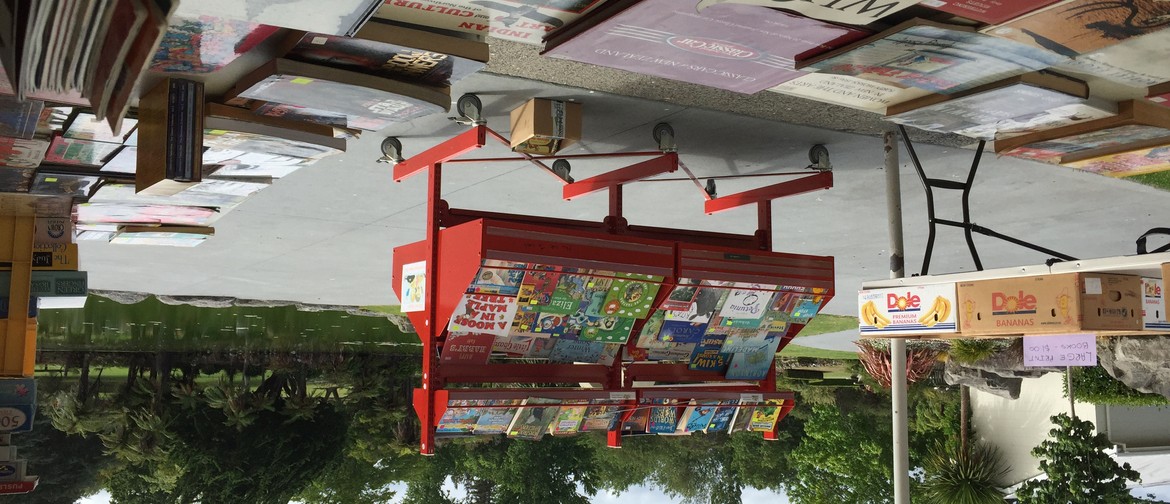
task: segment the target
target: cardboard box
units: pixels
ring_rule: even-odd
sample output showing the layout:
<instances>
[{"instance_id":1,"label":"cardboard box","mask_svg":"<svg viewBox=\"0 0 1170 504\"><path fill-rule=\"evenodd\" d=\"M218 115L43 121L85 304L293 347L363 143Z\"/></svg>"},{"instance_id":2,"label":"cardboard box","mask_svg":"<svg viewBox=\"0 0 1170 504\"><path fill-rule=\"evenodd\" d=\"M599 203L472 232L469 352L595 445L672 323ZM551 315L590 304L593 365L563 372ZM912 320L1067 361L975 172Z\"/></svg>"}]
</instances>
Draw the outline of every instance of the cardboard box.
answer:
<instances>
[{"instance_id":1,"label":"cardboard box","mask_svg":"<svg viewBox=\"0 0 1170 504\"><path fill-rule=\"evenodd\" d=\"M955 283L867 290L860 291L858 299L860 326L860 331L863 336L881 337L897 335L938 334L954 333L958 331L956 292Z\"/></svg>"},{"instance_id":2,"label":"cardboard box","mask_svg":"<svg viewBox=\"0 0 1170 504\"><path fill-rule=\"evenodd\" d=\"M1141 331L1141 278L1136 276L1092 273L1073 273L958 283L957 290L961 323L960 332L965 335L1031 334L1088 331Z\"/></svg>"},{"instance_id":3,"label":"cardboard box","mask_svg":"<svg viewBox=\"0 0 1170 504\"><path fill-rule=\"evenodd\" d=\"M581 140L582 124L582 107L579 103L533 98L511 112L511 146L513 151L539 155L551 155Z\"/></svg>"},{"instance_id":4,"label":"cardboard box","mask_svg":"<svg viewBox=\"0 0 1170 504\"><path fill-rule=\"evenodd\" d=\"M1164 283L1170 276L1170 263L1164 263L1162 266L1162 278ZM1164 304L1164 313L1170 313L1170 296L1163 296Z\"/></svg>"},{"instance_id":5,"label":"cardboard box","mask_svg":"<svg viewBox=\"0 0 1170 504\"><path fill-rule=\"evenodd\" d=\"M1156 278L1142 278L1142 283L1143 329L1147 331L1153 331L1166 333L1170 331L1170 324L1167 320L1167 315L1163 292L1163 280Z\"/></svg>"}]
</instances>

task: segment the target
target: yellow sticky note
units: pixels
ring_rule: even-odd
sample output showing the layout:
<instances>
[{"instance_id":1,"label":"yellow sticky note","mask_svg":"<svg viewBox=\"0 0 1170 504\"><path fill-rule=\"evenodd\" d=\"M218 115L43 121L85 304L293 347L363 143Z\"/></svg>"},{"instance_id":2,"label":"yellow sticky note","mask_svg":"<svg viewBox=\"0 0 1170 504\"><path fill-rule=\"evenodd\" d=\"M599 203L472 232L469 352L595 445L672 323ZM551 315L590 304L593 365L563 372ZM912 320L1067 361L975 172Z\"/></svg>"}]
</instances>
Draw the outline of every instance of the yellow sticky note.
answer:
<instances>
[{"instance_id":1,"label":"yellow sticky note","mask_svg":"<svg viewBox=\"0 0 1170 504\"><path fill-rule=\"evenodd\" d=\"M291 80L291 83L298 84L307 84L312 82L314 80L307 78L299 77Z\"/></svg>"},{"instance_id":2,"label":"yellow sticky note","mask_svg":"<svg viewBox=\"0 0 1170 504\"><path fill-rule=\"evenodd\" d=\"M208 133L212 135L222 135L227 133L226 130L210 130Z\"/></svg>"},{"instance_id":3,"label":"yellow sticky note","mask_svg":"<svg viewBox=\"0 0 1170 504\"><path fill-rule=\"evenodd\" d=\"M51 182L49 183L56 182L59 180L55 177L46 177L45 180L47 182Z\"/></svg>"}]
</instances>

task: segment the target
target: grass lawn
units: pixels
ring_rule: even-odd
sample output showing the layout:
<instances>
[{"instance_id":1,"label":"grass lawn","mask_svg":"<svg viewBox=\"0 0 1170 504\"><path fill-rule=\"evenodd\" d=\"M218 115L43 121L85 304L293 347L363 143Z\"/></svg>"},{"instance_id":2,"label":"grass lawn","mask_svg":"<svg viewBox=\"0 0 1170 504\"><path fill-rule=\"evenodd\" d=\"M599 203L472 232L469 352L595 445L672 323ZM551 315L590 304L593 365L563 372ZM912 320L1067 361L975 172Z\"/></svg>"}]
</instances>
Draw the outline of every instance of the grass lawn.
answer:
<instances>
[{"instance_id":1,"label":"grass lawn","mask_svg":"<svg viewBox=\"0 0 1170 504\"><path fill-rule=\"evenodd\" d=\"M360 309L365 310L393 315L402 315L399 305L372 305L370 306L361 306Z\"/></svg>"},{"instance_id":2,"label":"grass lawn","mask_svg":"<svg viewBox=\"0 0 1170 504\"><path fill-rule=\"evenodd\" d=\"M857 360L859 356L854 352L848 352L833 350L829 350L800 346L800 345L789 343L778 355L782 357L806 357L824 359L847 360Z\"/></svg>"},{"instance_id":3,"label":"grass lawn","mask_svg":"<svg viewBox=\"0 0 1170 504\"><path fill-rule=\"evenodd\" d=\"M825 314L818 314L804 328L797 337L809 336L828 333L838 332L848 330L857 330L859 325L857 317Z\"/></svg>"},{"instance_id":4,"label":"grass lawn","mask_svg":"<svg viewBox=\"0 0 1170 504\"><path fill-rule=\"evenodd\" d=\"M1141 175L1128 177L1129 180L1160 189L1170 191L1170 171L1164 171Z\"/></svg>"}]
</instances>

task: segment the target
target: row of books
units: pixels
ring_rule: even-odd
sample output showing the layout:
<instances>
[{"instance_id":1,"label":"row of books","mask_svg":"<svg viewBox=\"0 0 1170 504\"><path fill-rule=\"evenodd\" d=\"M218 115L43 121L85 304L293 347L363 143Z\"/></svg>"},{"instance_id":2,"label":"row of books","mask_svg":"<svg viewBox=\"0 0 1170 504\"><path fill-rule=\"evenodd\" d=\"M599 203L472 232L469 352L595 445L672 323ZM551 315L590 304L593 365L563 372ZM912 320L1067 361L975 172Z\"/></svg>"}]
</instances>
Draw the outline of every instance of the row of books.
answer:
<instances>
[{"instance_id":1,"label":"row of books","mask_svg":"<svg viewBox=\"0 0 1170 504\"><path fill-rule=\"evenodd\" d=\"M737 400L644 401L636 406L601 400L590 402L568 402L557 399L531 397L526 399L474 400L452 400L436 427L436 435L494 435L505 434L510 438L539 441L544 435L573 435L584 432L605 432L617 429L620 422L622 432L633 434L688 435L698 433L770 432L776 429L784 404L784 400L769 400L760 404L741 404ZM630 413L623 423L622 417Z\"/></svg>"},{"instance_id":2,"label":"row of books","mask_svg":"<svg viewBox=\"0 0 1170 504\"><path fill-rule=\"evenodd\" d=\"M784 337L817 314L825 297L779 286L685 279L673 288L661 306L652 306L662 284L663 277L492 260L485 260L450 320L441 358L445 364L486 364L493 353L563 362L611 364L619 355L624 361L685 361L692 370L718 372L730 379L759 380L765 376ZM641 319L641 328L634 346L625 348Z\"/></svg>"}]
</instances>

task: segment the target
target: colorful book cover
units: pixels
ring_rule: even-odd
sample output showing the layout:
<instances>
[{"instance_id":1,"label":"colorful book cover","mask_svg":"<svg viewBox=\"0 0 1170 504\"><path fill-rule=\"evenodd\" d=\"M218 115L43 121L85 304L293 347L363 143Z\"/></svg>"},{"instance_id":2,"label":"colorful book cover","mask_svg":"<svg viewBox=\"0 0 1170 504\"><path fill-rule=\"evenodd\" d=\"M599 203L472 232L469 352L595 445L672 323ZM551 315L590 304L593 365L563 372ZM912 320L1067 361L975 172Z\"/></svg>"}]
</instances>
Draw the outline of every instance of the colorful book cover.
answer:
<instances>
[{"instance_id":1,"label":"colorful book cover","mask_svg":"<svg viewBox=\"0 0 1170 504\"><path fill-rule=\"evenodd\" d=\"M6 137L26 140L33 138L37 131L37 126L44 108L44 102L37 100L27 100L21 101L11 96L0 95L0 137Z\"/></svg>"},{"instance_id":2,"label":"colorful book cover","mask_svg":"<svg viewBox=\"0 0 1170 504\"><path fill-rule=\"evenodd\" d=\"M495 294L510 296L517 296L521 282L525 275L527 264L489 259L484 261L475 278L467 290L468 293Z\"/></svg>"},{"instance_id":3,"label":"colorful book cover","mask_svg":"<svg viewBox=\"0 0 1170 504\"><path fill-rule=\"evenodd\" d=\"M696 279L681 279L679 285L674 287L666 300L659 306L659 310L680 311L686 312L692 310L695 299L699 292L700 281Z\"/></svg>"},{"instance_id":4,"label":"colorful book cover","mask_svg":"<svg viewBox=\"0 0 1170 504\"><path fill-rule=\"evenodd\" d=\"M551 300L553 293L556 289L558 279L560 275L559 267L533 264L530 270L526 271L519 289L518 302L522 305L547 305Z\"/></svg>"},{"instance_id":5,"label":"colorful book cover","mask_svg":"<svg viewBox=\"0 0 1170 504\"><path fill-rule=\"evenodd\" d=\"M560 407L551 426L553 435L574 434L581 430L581 426L588 406L584 405L568 405Z\"/></svg>"},{"instance_id":6,"label":"colorful book cover","mask_svg":"<svg viewBox=\"0 0 1170 504\"><path fill-rule=\"evenodd\" d=\"M678 422L678 410L676 405L669 405L667 406L658 406L650 408L648 431L652 434L667 434L675 432Z\"/></svg>"},{"instance_id":7,"label":"colorful book cover","mask_svg":"<svg viewBox=\"0 0 1170 504\"><path fill-rule=\"evenodd\" d=\"M644 433L648 432L651 408L640 405L622 425L622 430L634 433Z\"/></svg>"},{"instance_id":8,"label":"colorful book cover","mask_svg":"<svg viewBox=\"0 0 1170 504\"><path fill-rule=\"evenodd\" d=\"M1061 0L923 0L922 5L958 16L988 24L1000 24L1059 1Z\"/></svg>"},{"instance_id":9,"label":"colorful book cover","mask_svg":"<svg viewBox=\"0 0 1170 504\"><path fill-rule=\"evenodd\" d=\"M271 117L277 117L326 125L337 127L357 129L368 131L380 131L396 123L391 118L379 117L372 114L359 115L343 114L312 108L280 103L264 102L253 108L253 113Z\"/></svg>"},{"instance_id":10,"label":"colorful book cover","mask_svg":"<svg viewBox=\"0 0 1170 504\"><path fill-rule=\"evenodd\" d=\"M750 426L752 415L754 411L754 406L745 406L737 408L733 416L731 424L728 430L729 433L750 431Z\"/></svg>"},{"instance_id":11,"label":"colorful book cover","mask_svg":"<svg viewBox=\"0 0 1170 504\"><path fill-rule=\"evenodd\" d=\"M28 140L6 137L0 137L0 165L18 168L37 168L42 161L49 147L48 141L34 139Z\"/></svg>"},{"instance_id":12,"label":"colorful book cover","mask_svg":"<svg viewBox=\"0 0 1170 504\"><path fill-rule=\"evenodd\" d=\"M549 359L550 362L572 363L573 362L588 363L596 363L601 357L604 350L604 344L599 342L589 341L577 341L560 339L550 352Z\"/></svg>"},{"instance_id":13,"label":"colorful book cover","mask_svg":"<svg viewBox=\"0 0 1170 504\"><path fill-rule=\"evenodd\" d=\"M537 327L537 317L541 314L530 307L520 306L517 311L512 321L508 336L523 336L532 337L543 336L534 331Z\"/></svg>"},{"instance_id":14,"label":"colorful book cover","mask_svg":"<svg viewBox=\"0 0 1170 504\"><path fill-rule=\"evenodd\" d=\"M661 341L658 336L665 319L666 311L662 310L657 310L646 321L643 325L636 344L639 348L649 348L661 345L668 342Z\"/></svg>"},{"instance_id":15,"label":"colorful book cover","mask_svg":"<svg viewBox=\"0 0 1170 504\"><path fill-rule=\"evenodd\" d=\"M914 87L942 94L954 93L1032 71L1040 70L1071 61L1066 57L1024 44L969 31L948 28L944 25L914 24L922 21L910 21L855 46L851 50L822 59L813 58L807 66L821 73L853 76L898 86Z\"/></svg>"},{"instance_id":16,"label":"colorful book cover","mask_svg":"<svg viewBox=\"0 0 1170 504\"><path fill-rule=\"evenodd\" d=\"M1104 2L1100 0L1071 0L985 30L987 33L1072 57L1107 47L1137 36L1155 32L1164 28L1170 12L1170 4L1159 0L1128 0L1117 2Z\"/></svg>"},{"instance_id":17,"label":"colorful book cover","mask_svg":"<svg viewBox=\"0 0 1170 504\"><path fill-rule=\"evenodd\" d=\"M1124 177L1170 170L1170 145L1110 155L1064 164L1066 166L1090 172L1113 177Z\"/></svg>"},{"instance_id":18,"label":"colorful book cover","mask_svg":"<svg viewBox=\"0 0 1170 504\"><path fill-rule=\"evenodd\" d=\"M54 138L45 156L45 163L92 167L101 167L104 161L115 154L122 146L118 144L80 140L59 136Z\"/></svg>"},{"instance_id":19,"label":"colorful book cover","mask_svg":"<svg viewBox=\"0 0 1170 504\"><path fill-rule=\"evenodd\" d=\"M995 140L1000 124L1018 117L1032 117L1060 107L1083 104L1086 99L1055 90L1024 83L1011 85L930 105L885 118L889 121L927 131L958 134L985 140Z\"/></svg>"},{"instance_id":20,"label":"colorful book cover","mask_svg":"<svg viewBox=\"0 0 1170 504\"><path fill-rule=\"evenodd\" d=\"M240 83L241 89L248 83L252 84L239 91L238 97L293 105L331 112L338 115L365 117L380 117L397 122L404 122L424 116L448 112L451 98L438 99L445 93L450 93L447 88L437 89L419 84L405 83L365 76L360 85L352 83L358 81L350 78L349 72L323 68L283 59L278 59L259 69L245 82ZM387 81L378 88L372 87L370 79ZM332 80L323 78L317 74L329 74Z\"/></svg>"},{"instance_id":21,"label":"colorful book cover","mask_svg":"<svg viewBox=\"0 0 1170 504\"><path fill-rule=\"evenodd\" d=\"M729 365L725 373L725 378L732 380L743 380L756 381L764 379L772 367L776 352L782 339L781 337L769 336L769 344L764 349L748 353L739 353L733 354Z\"/></svg>"},{"instance_id":22,"label":"colorful book cover","mask_svg":"<svg viewBox=\"0 0 1170 504\"><path fill-rule=\"evenodd\" d=\"M271 136L245 132L216 129L203 129L203 143L205 147L215 149L262 153L284 156L316 159L341 154L342 150L316 144Z\"/></svg>"},{"instance_id":23,"label":"colorful book cover","mask_svg":"<svg viewBox=\"0 0 1170 504\"><path fill-rule=\"evenodd\" d=\"M260 44L278 31L279 27L244 21L208 16L186 16L176 15L171 17L167 31L164 35L151 63L150 70L165 73L209 73L219 70Z\"/></svg>"},{"instance_id":24,"label":"colorful book cover","mask_svg":"<svg viewBox=\"0 0 1170 504\"><path fill-rule=\"evenodd\" d=\"M617 273L609 289L602 311L606 315L617 316L627 318L647 318L662 281L663 277L659 276L624 273Z\"/></svg>"},{"instance_id":25,"label":"colorful book cover","mask_svg":"<svg viewBox=\"0 0 1170 504\"><path fill-rule=\"evenodd\" d=\"M555 419L561 401L554 399L530 398L525 401L508 429L508 437L512 438L539 441L547 432L550 425Z\"/></svg>"},{"instance_id":26,"label":"colorful book cover","mask_svg":"<svg viewBox=\"0 0 1170 504\"><path fill-rule=\"evenodd\" d=\"M444 344L440 360L444 364L487 364L496 336L490 334L470 333L465 334L455 333L449 333Z\"/></svg>"},{"instance_id":27,"label":"colorful book cover","mask_svg":"<svg viewBox=\"0 0 1170 504\"><path fill-rule=\"evenodd\" d=\"M690 357L693 353L697 343L670 343L669 346L647 349L647 359L653 361L680 361L689 362Z\"/></svg>"},{"instance_id":28,"label":"colorful book cover","mask_svg":"<svg viewBox=\"0 0 1170 504\"><path fill-rule=\"evenodd\" d=\"M784 401L783 400L769 399L762 405L756 406L752 412L749 429L753 431L762 432L768 432L772 431L776 428Z\"/></svg>"},{"instance_id":29,"label":"colorful book cover","mask_svg":"<svg viewBox=\"0 0 1170 504\"><path fill-rule=\"evenodd\" d=\"M511 356L525 356L534 349L535 342L545 338L540 338L525 336L510 336L506 337L497 337L493 344L492 349L493 352L498 352L507 354Z\"/></svg>"},{"instance_id":30,"label":"colorful book cover","mask_svg":"<svg viewBox=\"0 0 1170 504\"><path fill-rule=\"evenodd\" d=\"M189 18L205 16L214 16L299 30L347 36L352 36L381 4L381 0L335 0L324 3L314 0L200 0L180 3L173 16Z\"/></svg>"},{"instance_id":31,"label":"colorful book cover","mask_svg":"<svg viewBox=\"0 0 1170 504\"><path fill-rule=\"evenodd\" d=\"M475 332L497 336L508 336L517 308L516 297L488 294L469 294L464 294L453 313L448 326L448 332Z\"/></svg>"},{"instance_id":32,"label":"colorful book cover","mask_svg":"<svg viewBox=\"0 0 1170 504\"><path fill-rule=\"evenodd\" d=\"M553 348L559 340L559 338L535 338L533 342L532 346L525 355L525 357L532 358L538 358L547 359L551 354Z\"/></svg>"},{"instance_id":33,"label":"colorful book cover","mask_svg":"<svg viewBox=\"0 0 1170 504\"><path fill-rule=\"evenodd\" d=\"M728 368L732 354L724 353L722 349L727 335L718 334L703 336L690 357L689 369L697 371L704 371L723 372Z\"/></svg>"},{"instance_id":34,"label":"colorful book cover","mask_svg":"<svg viewBox=\"0 0 1170 504\"><path fill-rule=\"evenodd\" d=\"M614 425L620 412L620 407L613 405L592 405L587 408L585 412L583 422L580 429L582 432L595 431L609 431Z\"/></svg>"},{"instance_id":35,"label":"colorful book cover","mask_svg":"<svg viewBox=\"0 0 1170 504\"><path fill-rule=\"evenodd\" d=\"M418 25L529 44L540 45L545 35L572 22L588 11L601 4L604 0L421 0L409 2L386 2L377 13L375 17Z\"/></svg>"},{"instance_id":36,"label":"colorful book cover","mask_svg":"<svg viewBox=\"0 0 1170 504\"><path fill-rule=\"evenodd\" d=\"M689 413L686 421L684 431L687 432L706 431L718 407L718 402L710 401L702 401L698 404L687 409Z\"/></svg>"},{"instance_id":37,"label":"colorful book cover","mask_svg":"<svg viewBox=\"0 0 1170 504\"><path fill-rule=\"evenodd\" d=\"M93 192L101 181L100 177L92 175L79 175L64 173L56 173L40 171L36 175L29 191L31 193L49 195L65 195L83 199L88 198Z\"/></svg>"},{"instance_id":38,"label":"colorful book cover","mask_svg":"<svg viewBox=\"0 0 1170 504\"><path fill-rule=\"evenodd\" d=\"M1062 156L1092 149L1116 146L1170 136L1170 130L1154 126L1138 125L1125 125L1047 141L1034 143L1002 153L1004 155L1051 163L1059 163Z\"/></svg>"},{"instance_id":39,"label":"colorful book cover","mask_svg":"<svg viewBox=\"0 0 1170 504\"><path fill-rule=\"evenodd\" d=\"M438 86L447 86L483 69L485 62L436 51L360 38L342 37L308 33L299 42L285 57L310 63L339 68L384 77Z\"/></svg>"},{"instance_id":40,"label":"colorful book cover","mask_svg":"<svg viewBox=\"0 0 1170 504\"><path fill-rule=\"evenodd\" d=\"M563 337L567 335L574 336L578 332L569 326L570 317L565 315L536 313L535 324L531 330L533 335L544 337Z\"/></svg>"},{"instance_id":41,"label":"colorful book cover","mask_svg":"<svg viewBox=\"0 0 1170 504\"><path fill-rule=\"evenodd\" d=\"M89 113L76 113L63 132L63 136L74 139L115 144L122 144L127 134L136 127L138 120L130 118L124 118L122 122L122 133L114 133L106 121L97 119L96 115Z\"/></svg>"},{"instance_id":42,"label":"colorful book cover","mask_svg":"<svg viewBox=\"0 0 1170 504\"><path fill-rule=\"evenodd\" d=\"M586 285L592 280L586 272L580 272L574 269L567 268L558 276L556 286L547 304L539 304L539 310L543 313L552 313L566 315L572 315L578 311L587 294Z\"/></svg>"},{"instance_id":43,"label":"colorful book cover","mask_svg":"<svg viewBox=\"0 0 1170 504\"><path fill-rule=\"evenodd\" d=\"M769 320L768 325L753 329L732 329L727 332L721 352L726 354L751 353L765 349L771 342L768 337L776 334L783 335L787 328L787 323L780 320Z\"/></svg>"},{"instance_id":44,"label":"colorful book cover","mask_svg":"<svg viewBox=\"0 0 1170 504\"><path fill-rule=\"evenodd\" d=\"M480 435L501 434L505 433L515 417L520 408L512 407L507 408L499 407L481 408L482 413L472 429L475 434ZM518 400L506 400L493 400L487 401L487 405L492 406L519 406L522 401Z\"/></svg>"},{"instance_id":45,"label":"colorful book cover","mask_svg":"<svg viewBox=\"0 0 1170 504\"><path fill-rule=\"evenodd\" d=\"M737 400L731 400L723 403L717 408L708 425L706 431L709 432L719 432L726 431L730 428L732 420L735 416L736 411L739 409Z\"/></svg>"},{"instance_id":46,"label":"colorful book cover","mask_svg":"<svg viewBox=\"0 0 1170 504\"><path fill-rule=\"evenodd\" d=\"M0 192L28 192L31 186L36 169L34 168L17 168L4 166L0 166Z\"/></svg>"},{"instance_id":47,"label":"colorful book cover","mask_svg":"<svg viewBox=\"0 0 1170 504\"><path fill-rule=\"evenodd\" d=\"M585 285L586 291L584 295L584 315L590 317L602 317L608 315L604 312L607 297L614 280L611 276L592 276ZM603 274L612 275L612 273L603 272L599 273L594 274Z\"/></svg>"},{"instance_id":48,"label":"colorful book cover","mask_svg":"<svg viewBox=\"0 0 1170 504\"><path fill-rule=\"evenodd\" d=\"M774 285L754 284L736 284L730 291L719 312L719 316L726 319L737 319L760 320L764 315L773 294Z\"/></svg>"},{"instance_id":49,"label":"colorful book cover","mask_svg":"<svg viewBox=\"0 0 1170 504\"><path fill-rule=\"evenodd\" d=\"M582 340L606 343L625 343L629 340L634 324L635 319L615 316L605 316L603 317L589 317L584 326L580 336Z\"/></svg>"},{"instance_id":50,"label":"colorful book cover","mask_svg":"<svg viewBox=\"0 0 1170 504\"><path fill-rule=\"evenodd\" d=\"M601 354L595 363L605 366L612 366L615 361L622 352L625 345L624 343L607 343L603 345Z\"/></svg>"},{"instance_id":51,"label":"colorful book cover","mask_svg":"<svg viewBox=\"0 0 1170 504\"><path fill-rule=\"evenodd\" d=\"M810 2L786 3L782 8L793 11L807 17L820 20L850 25L867 25L879 21L883 18L919 3L919 0L888 0L878 5L868 2L821 2L821 4ZM698 4L696 9L700 12L713 5L728 3L751 5L774 8L781 8L775 0L701 0Z\"/></svg>"},{"instance_id":52,"label":"colorful book cover","mask_svg":"<svg viewBox=\"0 0 1170 504\"><path fill-rule=\"evenodd\" d=\"M147 225L156 224L164 224L194 226L208 226L221 215L215 208L175 205L129 204L107 203L86 203L77 205L77 223L114 223Z\"/></svg>"},{"instance_id":53,"label":"colorful book cover","mask_svg":"<svg viewBox=\"0 0 1170 504\"><path fill-rule=\"evenodd\" d=\"M721 3L697 11L698 1L644 0L602 21L586 31L566 40L553 39L546 43L546 54L555 57L748 94L759 92L800 76L793 68L793 61L798 55L826 51L868 35L866 31L834 24L761 6Z\"/></svg>"},{"instance_id":54,"label":"colorful book cover","mask_svg":"<svg viewBox=\"0 0 1170 504\"><path fill-rule=\"evenodd\" d=\"M824 300L824 296L804 293L780 292L775 296L769 311L776 312L780 320L798 324L805 324L817 314Z\"/></svg>"},{"instance_id":55,"label":"colorful book cover","mask_svg":"<svg viewBox=\"0 0 1170 504\"><path fill-rule=\"evenodd\" d=\"M436 433L466 433L471 432L480 417L482 410L472 406L478 406L477 401L468 401L456 400L450 402L447 409L441 418L436 428Z\"/></svg>"}]
</instances>

